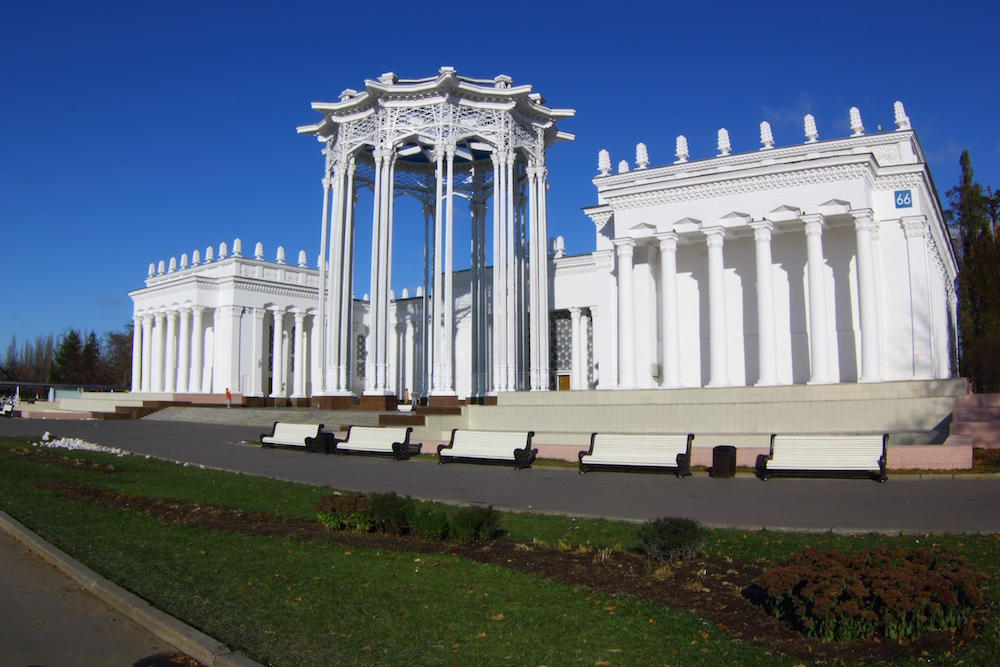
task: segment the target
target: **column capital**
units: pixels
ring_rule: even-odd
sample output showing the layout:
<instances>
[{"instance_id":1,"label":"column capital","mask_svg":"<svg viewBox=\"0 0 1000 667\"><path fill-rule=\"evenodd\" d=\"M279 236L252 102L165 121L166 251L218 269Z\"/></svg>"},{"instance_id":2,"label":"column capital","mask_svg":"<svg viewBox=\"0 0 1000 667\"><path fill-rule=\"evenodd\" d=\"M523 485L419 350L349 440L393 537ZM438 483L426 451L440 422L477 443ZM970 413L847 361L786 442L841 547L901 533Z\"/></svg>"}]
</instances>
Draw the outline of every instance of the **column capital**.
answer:
<instances>
[{"instance_id":1,"label":"column capital","mask_svg":"<svg viewBox=\"0 0 1000 667\"><path fill-rule=\"evenodd\" d=\"M911 216L902 218L901 221L905 235L907 239L921 237L926 237L928 233L927 217L922 215L920 216Z\"/></svg>"},{"instance_id":2,"label":"column capital","mask_svg":"<svg viewBox=\"0 0 1000 667\"><path fill-rule=\"evenodd\" d=\"M634 249L636 245L635 240L628 237L616 239L613 242L615 246L617 257L632 257L634 253Z\"/></svg>"},{"instance_id":3,"label":"column capital","mask_svg":"<svg viewBox=\"0 0 1000 667\"><path fill-rule=\"evenodd\" d=\"M823 216L819 214L802 215L801 219L803 222L806 236L818 236L822 235L824 220Z\"/></svg>"},{"instance_id":4,"label":"column capital","mask_svg":"<svg viewBox=\"0 0 1000 667\"><path fill-rule=\"evenodd\" d=\"M181 307L178 311L180 316L181 320L185 320L190 319L191 315L191 307Z\"/></svg>"},{"instance_id":5,"label":"column capital","mask_svg":"<svg viewBox=\"0 0 1000 667\"><path fill-rule=\"evenodd\" d=\"M132 318L135 327L141 326L141 324L145 316L139 314L135 314Z\"/></svg>"},{"instance_id":6,"label":"column capital","mask_svg":"<svg viewBox=\"0 0 1000 667\"><path fill-rule=\"evenodd\" d=\"M573 306L567 308L570 314L573 319L577 319L581 316L582 308Z\"/></svg>"},{"instance_id":7,"label":"column capital","mask_svg":"<svg viewBox=\"0 0 1000 667\"><path fill-rule=\"evenodd\" d=\"M719 225L714 227L703 227L701 230L706 237L706 243L709 248L718 247L722 247L724 242L725 233L725 229Z\"/></svg>"},{"instance_id":8,"label":"column capital","mask_svg":"<svg viewBox=\"0 0 1000 667\"><path fill-rule=\"evenodd\" d=\"M253 308L253 312L254 318L257 322L263 321L266 310L262 308Z\"/></svg>"},{"instance_id":9,"label":"column capital","mask_svg":"<svg viewBox=\"0 0 1000 667\"><path fill-rule=\"evenodd\" d=\"M773 225L770 221L763 220L750 223L749 225L754 231L754 238L756 243L770 243L772 239Z\"/></svg>"},{"instance_id":10,"label":"column capital","mask_svg":"<svg viewBox=\"0 0 1000 667\"><path fill-rule=\"evenodd\" d=\"M858 209L850 211L850 215L854 218L856 231L871 231L872 226L876 224L874 220L873 211L870 209Z\"/></svg>"},{"instance_id":11,"label":"column capital","mask_svg":"<svg viewBox=\"0 0 1000 667\"><path fill-rule=\"evenodd\" d=\"M189 308L193 314L200 315L207 309L207 307L198 305L193 305Z\"/></svg>"},{"instance_id":12,"label":"column capital","mask_svg":"<svg viewBox=\"0 0 1000 667\"><path fill-rule=\"evenodd\" d=\"M659 249L661 253L672 252L670 253L675 253L677 249L678 235L675 231L668 231L670 232L659 233L654 236L659 241Z\"/></svg>"},{"instance_id":13,"label":"column capital","mask_svg":"<svg viewBox=\"0 0 1000 667\"><path fill-rule=\"evenodd\" d=\"M306 313L299 311L293 313L296 324L301 325L305 321Z\"/></svg>"},{"instance_id":14,"label":"column capital","mask_svg":"<svg viewBox=\"0 0 1000 667\"><path fill-rule=\"evenodd\" d=\"M328 190L331 188L333 180L330 176L326 176L321 179L321 183L324 189Z\"/></svg>"}]
</instances>

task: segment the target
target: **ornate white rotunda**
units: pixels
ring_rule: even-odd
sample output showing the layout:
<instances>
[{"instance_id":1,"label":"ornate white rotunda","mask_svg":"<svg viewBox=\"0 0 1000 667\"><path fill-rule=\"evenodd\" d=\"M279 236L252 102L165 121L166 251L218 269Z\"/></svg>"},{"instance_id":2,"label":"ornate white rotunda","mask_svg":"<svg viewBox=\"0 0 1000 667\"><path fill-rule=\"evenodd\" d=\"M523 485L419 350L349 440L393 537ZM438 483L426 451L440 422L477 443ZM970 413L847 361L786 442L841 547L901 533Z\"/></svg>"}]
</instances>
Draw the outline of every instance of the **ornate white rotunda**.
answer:
<instances>
[{"instance_id":1,"label":"ornate white rotunda","mask_svg":"<svg viewBox=\"0 0 1000 667\"><path fill-rule=\"evenodd\" d=\"M507 75L487 80L459 77L452 68L442 68L434 78L406 80L389 73L365 83L364 91L344 90L337 102L312 104L324 117L319 123L297 128L324 143L323 209L320 254L329 261L320 265L318 319L320 326L319 391L314 391L314 403L327 407L352 404L352 305L356 190L364 186L374 193L367 358L362 406L392 407L397 393L391 375L395 325L390 298L395 199L409 194L424 204L425 264L420 312L423 351L419 365L431 403L456 403L454 257L454 208L457 201L467 200L471 215L470 325L469 396L474 399L499 392L549 389L549 340L545 152L552 143L574 137L555 128L558 120L573 116L573 110L550 109L530 86L515 86ZM492 281L487 281L486 224L489 209L492 213Z\"/></svg>"}]
</instances>

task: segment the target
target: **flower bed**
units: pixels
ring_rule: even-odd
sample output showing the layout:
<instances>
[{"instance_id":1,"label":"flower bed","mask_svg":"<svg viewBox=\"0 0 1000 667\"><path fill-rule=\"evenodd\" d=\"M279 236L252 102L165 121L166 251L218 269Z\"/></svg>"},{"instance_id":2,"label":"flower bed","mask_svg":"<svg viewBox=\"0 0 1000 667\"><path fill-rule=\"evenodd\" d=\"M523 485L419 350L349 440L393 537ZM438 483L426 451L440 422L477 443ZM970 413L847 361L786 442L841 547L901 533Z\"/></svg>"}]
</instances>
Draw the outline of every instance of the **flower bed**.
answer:
<instances>
[{"instance_id":1,"label":"flower bed","mask_svg":"<svg viewBox=\"0 0 1000 667\"><path fill-rule=\"evenodd\" d=\"M962 627L969 623L974 612L985 601L979 586L987 577L978 569L950 551L922 546L908 553L877 546L870 550L847 556L839 550L821 551L809 548L763 575L759 583L766 592L765 608L777 618L787 620L806 634L827 641L879 636L892 639L912 639L927 631Z\"/></svg>"}]
</instances>

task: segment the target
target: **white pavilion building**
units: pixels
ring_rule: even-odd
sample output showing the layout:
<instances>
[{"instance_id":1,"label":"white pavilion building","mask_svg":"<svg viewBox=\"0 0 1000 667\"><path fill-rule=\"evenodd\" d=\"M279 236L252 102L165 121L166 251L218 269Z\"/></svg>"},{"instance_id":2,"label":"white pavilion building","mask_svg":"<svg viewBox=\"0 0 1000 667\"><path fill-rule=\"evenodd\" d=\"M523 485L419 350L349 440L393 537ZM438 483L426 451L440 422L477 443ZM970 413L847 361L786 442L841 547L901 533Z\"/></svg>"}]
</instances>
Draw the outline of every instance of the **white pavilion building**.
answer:
<instances>
[{"instance_id":1,"label":"white pavilion building","mask_svg":"<svg viewBox=\"0 0 1000 667\"><path fill-rule=\"evenodd\" d=\"M646 146L638 145L634 167L622 159L613 174L608 153L598 156L597 203L584 209L595 225L593 253L566 257L561 240L547 238L545 153L555 142L574 138L555 127L573 111L548 108L541 96L503 76L488 80L468 79L445 67L433 78L404 81L390 74L365 82L364 91L345 90L338 102L313 104L323 119L298 131L320 139L325 159L318 269L308 267L304 250L291 265L280 248L275 261L265 260L259 244L252 258L243 256L240 240L214 248L151 265L145 286L130 293L134 303L133 391L181 395L234 393L246 403L387 409L403 398L426 397L431 404L492 403L509 392L632 390L872 383L950 378L954 375L956 262L924 155L900 103L895 104L895 131L866 134L857 108L850 111L852 136L819 140L812 116L805 116L803 143L776 148L767 122L761 124L761 149L732 155L727 131L719 130L717 157L690 161L685 137L677 137L675 159L652 167ZM426 242L424 284L411 293L392 291L392 226L414 223L393 217L395 199L406 194L421 201ZM371 283L353 285L355 200L358 187L374 192ZM471 270L453 271L454 205L471 207Z\"/></svg>"}]
</instances>

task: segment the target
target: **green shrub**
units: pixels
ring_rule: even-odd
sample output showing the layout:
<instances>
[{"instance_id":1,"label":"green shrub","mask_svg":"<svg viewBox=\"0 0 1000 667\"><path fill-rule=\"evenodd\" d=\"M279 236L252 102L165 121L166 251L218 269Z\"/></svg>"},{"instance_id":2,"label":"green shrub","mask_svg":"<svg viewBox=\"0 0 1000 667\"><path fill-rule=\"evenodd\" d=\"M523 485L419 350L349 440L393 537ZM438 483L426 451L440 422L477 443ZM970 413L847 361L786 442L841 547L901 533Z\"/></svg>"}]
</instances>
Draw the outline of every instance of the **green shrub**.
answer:
<instances>
[{"instance_id":1,"label":"green shrub","mask_svg":"<svg viewBox=\"0 0 1000 667\"><path fill-rule=\"evenodd\" d=\"M411 526L426 539L437 540L444 540L448 537L449 523L448 512L435 503L412 503L408 518Z\"/></svg>"},{"instance_id":2,"label":"green shrub","mask_svg":"<svg viewBox=\"0 0 1000 667\"><path fill-rule=\"evenodd\" d=\"M950 551L934 548L920 547L909 553L889 550L882 545L848 556L837 550L822 552L811 547L763 575L758 583L766 594L763 606L777 618L786 620L809 636L819 637L823 641L856 639L878 635L890 639L912 639L927 631L961 627L970 621L973 613L985 601L979 585L988 578L979 569Z\"/></svg>"},{"instance_id":3,"label":"green shrub","mask_svg":"<svg viewBox=\"0 0 1000 667\"><path fill-rule=\"evenodd\" d=\"M657 562L673 562L681 559L688 560L703 552L709 532L695 521L676 517L666 517L647 522L638 529L639 551L648 558Z\"/></svg>"},{"instance_id":4,"label":"green shrub","mask_svg":"<svg viewBox=\"0 0 1000 667\"><path fill-rule=\"evenodd\" d=\"M452 518L449 534L454 541L470 543L479 540L490 540L495 537L499 529L500 515L492 506L484 507L477 506L473 507L460 508Z\"/></svg>"},{"instance_id":5,"label":"green shrub","mask_svg":"<svg viewBox=\"0 0 1000 667\"><path fill-rule=\"evenodd\" d=\"M388 493L372 493L367 495L367 501L369 508L368 512L372 522L372 530L389 534L400 535L408 533L410 528L408 518L409 508L413 503L410 498L402 498L393 492Z\"/></svg>"},{"instance_id":6,"label":"green shrub","mask_svg":"<svg viewBox=\"0 0 1000 667\"><path fill-rule=\"evenodd\" d=\"M321 498L315 506L319 521L332 530L356 529L360 532L369 532L373 527L374 523L371 516L369 503L365 494L354 492L346 492L344 493L337 493Z\"/></svg>"}]
</instances>

